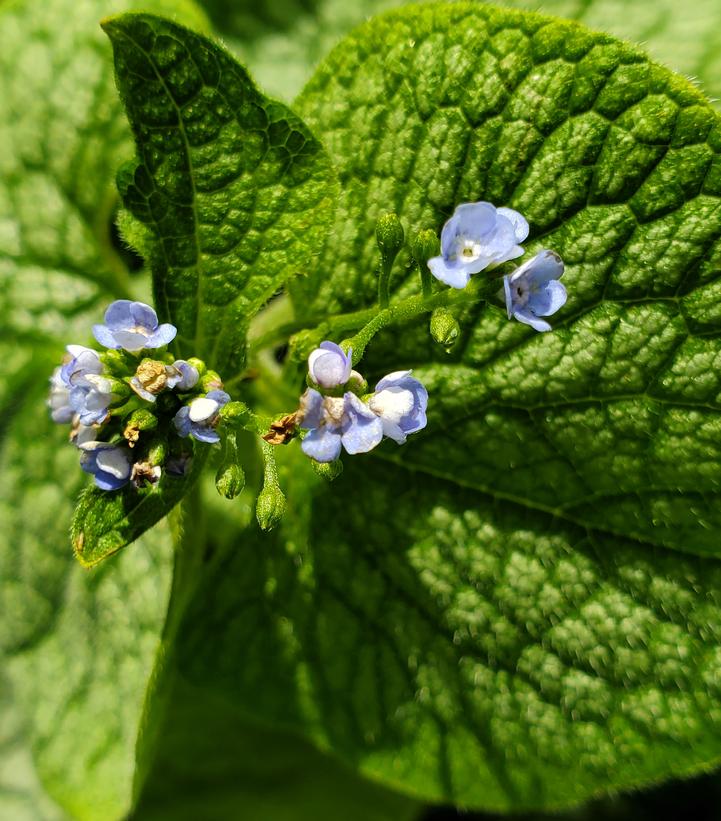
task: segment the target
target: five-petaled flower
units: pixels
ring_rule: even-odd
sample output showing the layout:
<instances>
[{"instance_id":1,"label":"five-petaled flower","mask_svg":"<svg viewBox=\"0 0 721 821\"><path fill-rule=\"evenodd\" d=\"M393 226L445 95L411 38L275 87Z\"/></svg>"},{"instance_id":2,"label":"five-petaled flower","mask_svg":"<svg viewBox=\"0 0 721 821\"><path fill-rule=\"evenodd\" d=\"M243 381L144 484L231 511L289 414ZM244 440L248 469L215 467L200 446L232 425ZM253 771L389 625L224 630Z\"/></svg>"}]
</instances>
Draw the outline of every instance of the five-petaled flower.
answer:
<instances>
[{"instance_id":1,"label":"five-petaled flower","mask_svg":"<svg viewBox=\"0 0 721 821\"><path fill-rule=\"evenodd\" d=\"M389 374L379 381L372 396L368 399L368 406L381 419L384 436L392 439L399 444L404 444L408 435L423 429L427 425L426 414L428 398L427 390L421 382L410 375L411 371L398 371Z\"/></svg>"},{"instance_id":2,"label":"five-petaled flower","mask_svg":"<svg viewBox=\"0 0 721 821\"><path fill-rule=\"evenodd\" d=\"M497 208L489 202L478 202L460 204L444 226L441 235L441 256L431 258L427 264L432 273L437 279L454 288L464 288L468 283L472 274L476 274L492 265L497 265L523 255L523 250L520 245L528 236L530 226L521 214L509 208Z\"/></svg>"},{"instance_id":3,"label":"five-petaled flower","mask_svg":"<svg viewBox=\"0 0 721 821\"><path fill-rule=\"evenodd\" d=\"M305 454L319 462L331 462L338 458L342 447L350 454L368 452L379 444L383 436L383 426L379 417L353 393L347 391L343 397L326 397L314 389L308 389L301 398L300 409L297 417L299 426L309 432L302 441L301 447Z\"/></svg>"},{"instance_id":4,"label":"five-petaled flower","mask_svg":"<svg viewBox=\"0 0 721 821\"><path fill-rule=\"evenodd\" d=\"M90 425L102 422L107 415L109 406L114 399L111 383L102 375L104 369L98 353L91 349L78 345L67 345L68 360L51 377L51 390L49 402L53 420L57 422L69 422L77 416L82 425Z\"/></svg>"},{"instance_id":5,"label":"five-petaled flower","mask_svg":"<svg viewBox=\"0 0 721 821\"><path fill-rule=\"evenodd\" d=\"M567 295L564 285L558 281L564 271L564 265L559 255L549 250L542 250L511 274L503 278L506 306L509 319L514 318L540 332L551 331L551 325L540 317L552 315L566 303Z\"/></svg>"},{"instance_id":6,"label":"five-petaled flower","mask_svg":"<svg viewBox=\"0 0 721 821\"><path fill-rule=\"evenodd\" d=\"M220 441L220 437L215 428L219 420L219 413L221 408L230 401L230 396L222 390L212 390L203 397L196 398L190 404L183 407L177 412L174 418L174 424L179 435L183 437L191 436L199 441L207 443L216 443Z\"/></svg>"},{"instance_id":7,"label":"five-petaled flower","mask_svg":"<svg viewBox=\"0 0 721 821\"><path fill-rule=\"evenodd\" d=\"M143 349L157 348L167 345L176 337L177 329L171 324L159 324L156 312L149 306L143 303L126 300L117 300L110 305L104 315L105 324L97 324L93 326L93 333L98 342L110 349L124 349L131 352L137 352Z\"/></svg>"}]
</instances>

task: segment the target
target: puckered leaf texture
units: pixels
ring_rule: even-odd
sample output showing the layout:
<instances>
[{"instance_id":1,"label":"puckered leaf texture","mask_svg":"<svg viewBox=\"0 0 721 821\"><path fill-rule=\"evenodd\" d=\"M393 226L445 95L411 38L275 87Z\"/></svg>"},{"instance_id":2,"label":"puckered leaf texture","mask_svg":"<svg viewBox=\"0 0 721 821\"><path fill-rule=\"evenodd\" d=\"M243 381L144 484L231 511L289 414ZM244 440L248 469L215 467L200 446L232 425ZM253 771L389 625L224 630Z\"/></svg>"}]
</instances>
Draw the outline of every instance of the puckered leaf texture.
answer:
<instances>
[{"instance_id":1,"label":"puckered leaf texture","mask_svg":"<svg viewBox=\"0 0 721 821\"><path fill-rule=\"evenodd\" d=\"M374 222L380 211L395 208L410 229L439 228L458 202L484 199L519 209L531 220L530 252L549 246L563 255L570 298L549 335L507 321L501 305L479 310L451 358L410 327L378 340L366 371L412 366L431 391L429 426L400 451L388 441L370 457L348 459L345 474L328 488L315 486L299 464L288 465L289 497L297 502L275 543L243 541L206 578L180 632L179 669L195 684L219 681L223 692L254 714L307 733L366 773L419 795L483 808L537 810L570 806L600 792L627 788L708 767L721 760L721 607L718 547L721 421L718 394L721 122L699 91L629 46L571 23L465 3L407 9L369 23L340 44L300 98L301 113L326 143L341 178L341 204L317 277L300 282L298 312L316 316L369 303L374 296ZM311 486L311 510L303 508L299 486ZM402 291L415 286L400 276Z\"/></svg>"},{"instance_id":2,"label":"puckered leaf texture","mask_svg":"<svg viewBox=\"0 0 721 821\"><path fill-rule=\"evenodd\" d=\"M0 434L0 613L0 818L51 821L61 818L108 819L123 816L129 809L136 739L145 691L170 589L170 538L162 526L107 572L90 575L74 562L68 536L72 506L83 481L76 451L66 441L66 433L50 421L45 403L47 380L66 343L86 341L91 321L100 319L105 303L128 292L133 284L111 241L110 228L117 197L113 184L117 164L133 150L130 135L114 85L111 49L97 23L103 14L125 10L131 3L102 0L53 0L49 2L0 2L0 327L0 406L3 422ZM202 13L183 0L153 0L144 5L174 14L200 29L206 25Z\"/></svg>"},{"instance_id":3,"label":"puckered leaf texture","mask_svg":"<svg viewBox=\"0 0 721 821\"><path fill-rule=\"evenodd\" d=\"M153 234L151 257L156 302L164 317L178 326L177 346L181 355L203 357L226 378L235 375L244 362L245 335L250 319L290 276L307 271L334 207L332 174L327 156L305 125L283 105L267 99L258 91L243 68L224 50L205 38L171 22L147 15L126 15L103 23L114 47L117 82L136 141L139 164L120 173L119 184L125 205Z\"/></svg>"}]
</instances>

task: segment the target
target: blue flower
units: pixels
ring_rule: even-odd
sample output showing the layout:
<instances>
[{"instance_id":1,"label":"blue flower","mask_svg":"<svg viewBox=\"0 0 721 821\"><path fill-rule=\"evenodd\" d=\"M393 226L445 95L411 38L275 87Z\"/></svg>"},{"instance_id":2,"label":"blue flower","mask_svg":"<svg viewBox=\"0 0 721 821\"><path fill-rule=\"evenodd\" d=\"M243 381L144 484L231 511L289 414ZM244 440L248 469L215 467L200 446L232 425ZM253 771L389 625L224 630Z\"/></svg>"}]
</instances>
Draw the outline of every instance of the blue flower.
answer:
<instances>
[{"instance_id":1,"label":"blue flower","mask_svg":"<svg viewBox=\"0 0 721 821\"><path fill-rule=\"evenodd\" d=\"M146 348L158 348L168 344L176 337L177 329L171 324L159 325L157 315L151 307L143 303L126 300L117 300L110 305L104 315L105 325L97 324L93 326L93 333L98 342L110 349L124 349L131 352L136 352Z\"/></svg>"},{"instance_id":2,"label":"blue flower","mask_svg":"<svg viewBox=\"0 0 721 821\"><path fill-rule=\"evenodd\" d=\"M330 462L338 459L342 447L350 454L368 452L379 444L383 435L383 425L378 416L352 392L345 393L343 397L325 397L313 389L308 389L301 398L301 404L298 418L300 427L309 431L302 441L301 447L304 453L319 462Z\"/></svg>"},{"instance_id":3,"label":"blue flower","mask_svg":"<svg viewBox=\"0 0 721 821\"><path fill-rule=\"evenodd\" d=\"M532 327L538 332L551 331L551 324L537 317L552 315L564 305L567 299L566 288L557 280L563 275L564 265L559 255L549 250L543 250L521 266L513 273L504 277L503 280L508 319L515 318L519 321Z\"/></svg>"},{"instance_id":4,"label":"blue flower","mask_svg":"<svg viewBox=\"0 0 721 821\"><path fill-rule=\"evenodd\" d=\"M199 379L199 374L197 369L184 360L177 360L171 366L166 367L167 380L166 385L168 389L176 389L180 392L190 391L196 385Z\"/></svg>"},{"instance_id":5,"label":"blue flower","mask_svg":"<svg viewBox=\"0 0 721 821\"><path fill-rule=\"evenodd\" d=\"M70 404L70 391L67 386L61 375L61 367L56 367L50 379L50 393L47 404L51 412L51 418L58 423L68 423L72 421L75 412Z\"/></svg>"},{"instance_id":6,"label":"blue flower","mask_svg":"<svg viewBox=\"0 0 721 821\"><path fill-rule=\"evenodd\" d=\"M85 472L94 475L96 486L103 490L112 491L119 489L129 482L131 471L131 461L130 454L127 448L117 446L106 442L90 441L80 445L81 455L80 465Z\"/></svg>"},{"instance_id":7,"label":"blue flower","mask_svg":"<svg viewBox=\"0 0 721 821\"><path fill-rule=\"evenodd\" d=\"M324 341L310 355L308 359L309 374L314 383L325 389L332 389L345 384L350 378L352 370L352 350L347 354L335 343L328 341Z\"/></svg>"},{"instance_id":8,"label":"blue flower","mask_svg":"<svg viewBox=\"0 0 721 821\"><path fill-rule=\"evenodd\" d=\"M70 422L77 416L81 424L86 425L98 424L105 420L109 406L114 399L111 388L111 384L102 374L104 367L96 351L79 345L68 345L67 350L69 357L60 369L56 369L51 379L51 389L49 403L53 420L59 422Z\"/></svg>"},{"instance_id":9,"label":"blue flower","mask_svg":"<svg viewBox=\"0 0 721 821\"><path fill-rule=\"evenodd\" d=\"M220 441L220 437L214 429L219 419L219 410L230 401L230 396L222 390L214 390L207 393L205 397L196 398L188 405L180 409L174 417L174 424L179 435L183 437L191 436L199 441L209 443L216 443Z\"/></svg>"},{"instance_id":10,"label":"blue flower","mask_svg":"<svg viewBox=\"0 0 721 821\"><path fill-rule=\"evenodd\" d=\"M463 288L468 284L470 276L487 268L521 256L523 251L519 244L527 238L529 231L528 223L520 213L508 208L498 208L487 202L460 204L444 226L441 235L441 255L428 260L428 267L436 278L453 288Z\"/></svg>"},{"instance_id":11,"label":"blue flower","mask_svg":"<svg viewBox=\"0 0 721 821\"><path fill-rule=\"evenodd\" d=\"M427 424L426 413L428 398L427 390L420 381L410 376L411 371L399 371L389 374L379 381L373 394L368 401L368 406L381 420L384 435L392 439L399 444L405 443L407 436L424 428Z\"/></svg>"}]
</instances>

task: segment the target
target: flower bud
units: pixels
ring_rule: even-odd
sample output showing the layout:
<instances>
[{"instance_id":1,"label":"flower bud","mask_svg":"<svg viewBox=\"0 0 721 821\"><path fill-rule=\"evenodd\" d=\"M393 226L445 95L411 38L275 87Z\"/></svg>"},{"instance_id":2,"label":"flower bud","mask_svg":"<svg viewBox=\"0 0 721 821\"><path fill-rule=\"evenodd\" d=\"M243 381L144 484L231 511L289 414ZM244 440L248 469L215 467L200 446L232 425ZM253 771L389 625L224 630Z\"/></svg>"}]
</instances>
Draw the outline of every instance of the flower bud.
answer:
<instances>
[{"instance_id":1,"label":"flower bud","mask_svg":"<svg viewBox=\"0 0 721 821\"><path fill-rule=\"evenodd\" d=\"M404 231L401 223L398 217L395 213L386 213L381 215L376 224L376 238L378 246L384 265L390 266L403 246L404 240Z\"/></svg>"},{"instance_id":2,"label":"flower bud","mask_svg":"<svg viewBox=\"0 0 721 821\"><path fill-rule=\"evenodd\" d=\"M341 475L343 471L343 465L342 460L338 459L330 462L322 463L315 460L311 460L311 463L316 473L322 478L329 482L333 481Z\"/></svg>"},{"instance_id":3,"label":"flower bud","mask_svg":"<svg viewBox=\"0 0 721 821\"><path fill-rule=\"evenodd\" d=\"M237 497L243 491L245 484L245 475L242 467L233 461L220 466L216 474L215 481L217 492L225 498L231 500Z\"/></svg>"},{"instance_id":4,"label":"flower bud","mask_svg":"<svg viewBox=\"0 0 721 821\"><path fill-rule=\"evenodd\" d=\"M205 374L207 370L207 366L203 361L196 357L191 357L186 360L187 364L196 369L198 373L201 377Z\"/></svg>"},{"instance_id":5,"label":"flower bud","mask_svg":"<svg viewBox=\"0 0 721 821\"><path fill-rule=\"evenodd\" d=\"M455 345L460 333L460 327L458 322L448 308L444 307L439 307L434 310L431 316L430 325L430 332L434 340L445 347L448 352Z\"/></svg>"},{"instance_id":6,"label":"flower bud","mask_svg":"<svg viewBox=\"0 0 721 821\"><path fill-rule=\"evenodd\" d=\"M141 432L155 429L158 424L158 420L154 413L146 408L139 408L132 412L128 418L123 433L123 437L127 440L130 447L134 447L138 440Z\"/></svg>"},{"instance_id":7,"label":"flower bud","mask_svg":"<svg viewBox=\"0 0 721 821\"><path fill-rule=\"evenodd\" d=\"M421 231L416 235L411 244L411 252L414 260L419 267L425 268L429 259L437 255L439 251L439 241L437 235L431 230L427 229Z\"/></svg>"},{"instance_id":8,"label":"flower bud","mask_svg":"<svg viewBox=\"0 0 721 821\"><path fill-rule=\"evenodd\" d=\"M258 497L256 505L256 515L258 523L261 529L265 531L269 531L278 525L282 519L285 511L286 501L283 493L278 485L270 485L266 484Z\"/></svg>"},{"instance_id":9,"label":"flower bud","mask_svg":"<svg viewBox=\"0 0 721 821\"><path fill-rule=\"evenodd\" d=\"M253 414L246 404L240 401L231 401L221 408L219 414L222 419L228 422L241 426L247 422Z\"/></svg>"},{"instance_id":10,"label":"flower bud","mask_svg":"<svg viewBox=\"0 0 721 821\"><path fill-rule=\"evenodd\" d=\"M166 460L168 447L167 446L167 439L160 437L156 437L151 443L148 451L147 460L151 465L163 465Z\"/></svg>"},{"instance_id":11,"label":"flower bud","mask_svg":"<svg viewBox=\"0 0 721 821\"><path fill-rule=\"evenodd\" d=\"M200 385L203 392L207 393L216 390L222 390L223 386L222 380L217 372L211 370L207 370L202 376L200 380Z\"/></svg>"}]
</instances>

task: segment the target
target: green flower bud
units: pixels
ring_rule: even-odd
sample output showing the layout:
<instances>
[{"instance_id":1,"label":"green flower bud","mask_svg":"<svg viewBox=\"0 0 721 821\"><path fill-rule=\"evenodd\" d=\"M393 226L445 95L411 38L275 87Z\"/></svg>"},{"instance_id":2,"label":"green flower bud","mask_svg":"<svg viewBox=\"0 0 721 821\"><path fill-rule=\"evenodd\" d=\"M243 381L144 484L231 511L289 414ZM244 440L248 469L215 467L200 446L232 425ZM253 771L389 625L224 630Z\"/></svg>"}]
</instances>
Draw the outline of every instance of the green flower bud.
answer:
<instances>
[{"instance_id":1,"label":"green flower bud","mask_svg":"<svg viewBox=\"0 0 721 821\"><path fill-rule=\"evenodd\" d=\"M460 334L460 325L448 308L444 307L439 307L434 310L431 316L430 325L430 332L434 340L445 347L448 352L454 346Z\"/></svg>"},{"instance_id":2,"label":"green flower bud","mask_svg":"<svg viewBox=\"0 0 721 821\"><path fill-rule=\"evenodd\" d=\"M261 530L268 531L274 528L281 520L284 514L286 504L285 497L278 484L278 475L275 457L274 447L267 442L262 440L261 447L264 464L264 484L256 503L256 517Z\"/></svg>"},{"instance_id":3,"label":"green flower bud","mask_svg":"<svg viewBox=\"0 0 721 821\"><path fill-rule=\"evenodd\" d=\"M158 426L158 420L155 413L144 407L134 410L128 417L123 431L123 435L130 447L134 447L138 440L141 432L153 430Z\"/></svg>"},{"instance_id":4,"label":"green flower bud","mask_svg":"<svg viewBox=\"0 0 721 821\"><path fill-rule=\"evenodd\" d=\"M404 233L403 228L397 215L393 213L385 213L379 218L376 224L376 237L381 259L381 269L379 279L378 296L379 306L382 310L388 307L390 299L390 283L391 273L394 261L404 242Z\"/></svg>"},{"instance_id":5,"label":"green flower bud","mask_svg":"<svg viewBox=\"0 0 721 821\"><path fill-rule=\"evenodd\" d=\"M235 424L241 427L247 423L253 415L247 405L240 401L231 401L222 407L219 412L220 417L229 423Z\"/></svg>"},{"instance_id":6,"label":"green flower bud","mask_svg":"<svg viewBox=\"0 0 721 821\"><path fill-rule=\"evenodd\" d=\"M395 213L384 213L379 218L376 224L376 239L384 265L386 264L391 265L396 256L403 246L404 240L404 231L401 223L398 217Z\"/></svg>"},{"instance_id":7,"label":"green flower bud","mask_svg":"<svg viewBox=\"0 0 721 821\"><path fill-rule=\"evenodd\" d=\"M220 390L224 387L222 381L218 373L212 370L207 370L200 379L200 384L202 391L206 393L213 390Z\"/></svg>"},{"instance_id":8,"label":"green flower bud","mask_svg":"<svg viewBox=\"0 0 721 821\"><path fill-rule=\"evenodd\" d=\"M261 529L265 531L270 531L280 523L285 512L286 503L285 496L278 485L265 485L258 497L256 505L256 515L258 523Z\"/></svg>"},{"instance_id":9,"label":"green flower bud","mask_svg":"<svg viewBox=\"0 0 721 821\"><path fill-rule=\"evenodd\" d=\"M223 465L218 469L215 479L216 488L219 494L225 498L231 500L237 497L243 491L245 484L245 475L242 467L238 463L231 462Z\"/></svg>"},{"instance_id":10,"label":"green flower bud","mask_svg":"<svg viewBox=\"0 0 721 821\"><path fill-rule=\"evenodd\" d=\"M431 230L427 229L421 231L416 235L411 244L411 251L413 258L417 265L422 266L426 266L427 261L431 258L438 255L439 251L439 241L435 232Z\"/></svg>"},{"instance_id":11,"label":"green flower bud","mask_svg":"<svg viewBox=\"0 0 721 821\"><path fill-rule=\"evenodd\" d=\"M340 476L343 471L343 462L339 459L326 463L320 463L314 460L310 460L313 468L318 475L327 481L331 482Z\"/></svg>"},{"instance_id":12,"label":"green flower bud","mask_svg":"<svg viewBox=\"0 0 721 821\"><path fill-rule=\"evenodd\" d=\"M151 443L148 452L147 461L152 465L158 465L162 466L166 460L168 447L166 438L156 437Z\"/></svg>"},{"instance_id":13,"label":"green flower bud","mask_svg":"<svg viewBox=\"0 0 721 821\"><path fill-rule=\"evenodd\" d=\"M110 349L100 353L100 358L106 367L109 374L116 377L121 378L134 374L138 364L138 360L136 356L122 349Z\"/></svg>"},{"instance_id":14,"label":"green flower bud","mask_svg":"<svg viewBox=\"0 0 721 821\"><path fill-rule=\"evenodd\" d=\"M196 369L200 378L205 374L207 370L207 366L203 361L196 357L192 357L186 360L188 364Z\"/></svg>"}]
</instances>

